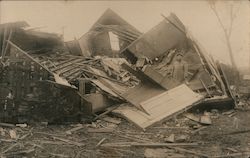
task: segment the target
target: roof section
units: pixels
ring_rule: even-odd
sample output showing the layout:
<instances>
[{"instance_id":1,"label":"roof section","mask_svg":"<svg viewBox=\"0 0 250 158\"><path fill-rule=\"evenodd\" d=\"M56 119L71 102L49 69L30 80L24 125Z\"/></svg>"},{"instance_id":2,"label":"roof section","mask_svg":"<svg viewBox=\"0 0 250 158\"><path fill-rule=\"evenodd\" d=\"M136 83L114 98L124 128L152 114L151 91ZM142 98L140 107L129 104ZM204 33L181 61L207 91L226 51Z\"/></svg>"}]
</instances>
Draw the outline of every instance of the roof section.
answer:
<instances>
[{"instance_id":1,"label":"roof section","mask_svg":"<svg viewBox=\"0 0 250 158\"><path fill-rule=\"evenodd\" d=\"M187 40L185 32L185 27L177 17L177 16L172 13L171 14L150 30L141 36L131 44L125 49L121 52L127 57L130 58L131 62L134 63L134 58L131 58L131 52L135 57L139 58L142 57L146 57L151 60L162 55L168 51L169 49L176 48L181 48L185 45L187 44Z\"/></svg>"},{"instance_id":2,"label":"roof section","mask_svg":"<svg viewBox=\"0 0 250 158\"><path fill-rule=\"evenodd\" d=\"M134 27L127 22L116 13L112 10L109 7L102 15L93 25L90 30L94 30L97 25L98 27L98 24L105 25L119 25L124 26L130 29L132 30L130 31L135 31L136 33L140 33L140 31L139 31Z\"/></svg>"}]
</instances>

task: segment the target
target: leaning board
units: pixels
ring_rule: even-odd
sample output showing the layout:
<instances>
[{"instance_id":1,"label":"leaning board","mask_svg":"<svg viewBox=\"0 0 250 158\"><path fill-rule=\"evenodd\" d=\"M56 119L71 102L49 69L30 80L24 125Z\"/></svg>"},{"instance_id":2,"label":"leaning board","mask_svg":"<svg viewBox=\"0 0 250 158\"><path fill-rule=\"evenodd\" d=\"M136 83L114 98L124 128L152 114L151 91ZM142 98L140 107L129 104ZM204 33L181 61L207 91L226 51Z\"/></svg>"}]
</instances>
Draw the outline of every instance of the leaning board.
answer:
<instances>
[{"instance_id":1,"label":"leaning board","mask_svg":"<svg viewBox=\"0 0 250 158\"><path fill-rule=\"evenodd\" d=\"M135 108L130 106L120 107L113 111L113 112L121 115L138 126L144 129L156 123L166 119L175 114L184 110L186 110L196 103L203 99L203 96L194 92L188 87L184 84L181 85L166 92L164 92L154 97L140 103L141 107L149 114L147 114Z\"/></svg>"}]
</instances>

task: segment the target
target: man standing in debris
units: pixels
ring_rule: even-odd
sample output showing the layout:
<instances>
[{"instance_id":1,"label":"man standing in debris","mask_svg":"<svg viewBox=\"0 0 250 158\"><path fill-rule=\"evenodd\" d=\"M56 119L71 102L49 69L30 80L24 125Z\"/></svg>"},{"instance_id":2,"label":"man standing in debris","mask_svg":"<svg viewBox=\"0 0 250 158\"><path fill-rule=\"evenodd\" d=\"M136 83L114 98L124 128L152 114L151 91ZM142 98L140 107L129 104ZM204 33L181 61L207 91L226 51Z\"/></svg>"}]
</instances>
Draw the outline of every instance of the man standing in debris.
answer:
<instances>
[{"instance_id":1,"label":"man standing in debris","mask_svg":"<svg viewBox=\"0 0 250 158\"><path fill-rule=\"evenodd\" d=\"M188 71L188 67L187 63L183 60L183 51L181 51L176 54L175 62L174 60L173 65L173 72L172 70L173 79L180 83L180 84L184 82L185 81L188 85L187 79Z\"/></svg>"}]
</instances>

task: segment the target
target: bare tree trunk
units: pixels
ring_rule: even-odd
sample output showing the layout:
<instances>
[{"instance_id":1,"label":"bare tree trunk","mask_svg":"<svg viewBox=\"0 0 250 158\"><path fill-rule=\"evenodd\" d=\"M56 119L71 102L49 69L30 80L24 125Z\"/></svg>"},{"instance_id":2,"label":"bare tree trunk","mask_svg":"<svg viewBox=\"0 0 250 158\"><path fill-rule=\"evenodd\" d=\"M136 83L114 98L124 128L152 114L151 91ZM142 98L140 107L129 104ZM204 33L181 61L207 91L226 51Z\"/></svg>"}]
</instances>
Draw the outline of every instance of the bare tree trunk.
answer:
<instances>
[{"instance_id":1,"label":"bare tree trunk","mask_svg":"<svg viewBox=\"0 0 250 158\"><path fill-rule=\"evenodd\" d=\"M230 24L230 28L227 32L227 30L224 26L220 18L216 9L215 10L215 6L214 6L212 7L211 7L214 12L221 27L224 33L227 47L228 49L228 51L231 63L233 68L237 70L237 68L233 55L232 47L231 46L230 37L232 29L232 24L233 20L231 17L230 22L231 20Z\"/></svg>"},{"instance_id":2,"label":"bare tree trunk","mask_svg":"<svg viewBox=\"0 0 250 158\"><path fill-rule=\"evenodd\" d=\"M237 71L238 73L238 69L236 63L234 59L233 52L230 40L230 38L232 30L233 21L235 17L235 15L233 15L233 7L231 4L230 11L230 25L228 31L226 28L223 24L219 15L218 14L217 10L216 9L215 3L210 3L210 6L216 16L219 23L223 31L225 38L226 45L228 50L229 55L233 70L233 74L235 83L234 83L238 88L238 84L239 78Z\"/></svg>"},{"instance_id":3,"label":"bare tree trunk","mask_svg":"<svg viewBox=\"0 0 250 158\"><path fill-rule=\"evenodd\" d=\"M229 54L232 66L233 66L233 68L237 70L237 66L234 59L233 54L232 47L231 46L230 39L226 33L225 34L226 43L228 50Z\"/></svg>"}]
</instances>

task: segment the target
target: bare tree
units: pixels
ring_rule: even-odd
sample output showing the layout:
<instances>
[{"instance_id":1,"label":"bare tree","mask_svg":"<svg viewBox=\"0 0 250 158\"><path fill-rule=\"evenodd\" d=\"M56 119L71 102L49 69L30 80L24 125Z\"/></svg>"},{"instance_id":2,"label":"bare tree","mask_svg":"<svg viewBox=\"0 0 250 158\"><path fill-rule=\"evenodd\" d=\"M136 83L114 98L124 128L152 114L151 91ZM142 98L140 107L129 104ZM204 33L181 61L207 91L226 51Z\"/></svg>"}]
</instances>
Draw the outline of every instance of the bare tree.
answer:
<instances>
[{"instance_id":1,"label":"bare tree","mask_svg":"<svg viewBox=\"0 0 250 158\"><path fill-rule=\"evenodd\" d=\"M232 66L236 71L237 69L237 67L233 56L233 52L231 42L230 40L233 28L233 22L235 21L237 13L238 12L240 7L238 5L237 9L235 3L239 3L240 5L240 2L236 2L230 1L229 2L223 1L223 3L228 3L229 17L229 24L227 27L223 22L221 16L219 14L217 7L218 0L208 0L208 2L212 11L213 11L218 21L220 26L223 31L225 38L225 40L228 51Z\"/></svg>"}]
</instances>

